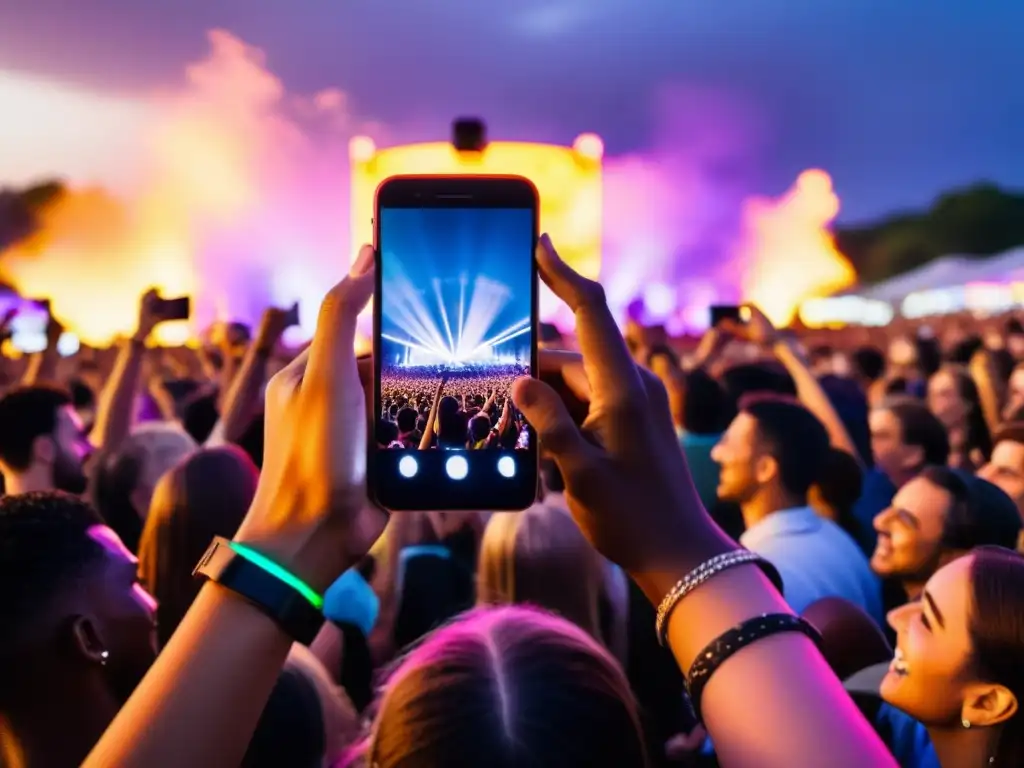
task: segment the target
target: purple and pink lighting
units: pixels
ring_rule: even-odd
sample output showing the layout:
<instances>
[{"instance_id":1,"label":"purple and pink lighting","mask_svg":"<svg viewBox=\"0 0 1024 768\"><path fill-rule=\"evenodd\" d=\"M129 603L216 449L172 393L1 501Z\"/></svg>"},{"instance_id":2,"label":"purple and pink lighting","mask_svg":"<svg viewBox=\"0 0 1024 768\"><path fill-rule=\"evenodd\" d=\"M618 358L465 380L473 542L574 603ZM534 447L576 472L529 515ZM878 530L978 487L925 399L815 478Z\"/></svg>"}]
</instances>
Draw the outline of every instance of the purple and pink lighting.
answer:
<instances>
[{"instance_id":1,"label":"purple and pink lighting","mask_svg":"<svg viewBox=\"0 0 1024 768\"><path fill-rule=\"evenodd\" d=\"M4 278L26 296L49 296L60 319L86 342L102 343L133 328L139 294L154 284L166 295L192 294L195 327L166 328L164 342L180 342L218 318L255 323L266 304L286 307L298 300L302 327L294 330L293 342L312 334L320 298L350 262L349 139L370 136L367 148L432 136L356 120L343 93L329 90L309 96L292 94L267 67L262 53L225 32L214 32L208 57L188 67L180 92L119 103L119 110L130 117L112 129L104 115L110 102L81 91L8 87L7 92L31 98L35 117L73 113L85 136L93 136L89 166L68 178L72 192L44 214L42 232L3 257ZM610 157L600 136L583 133L573 145L580 154L604 158L601 280L618 315L639 302L643 322L664 323L671 333L701 327L709 304L759 297L757 282L772 283L772 319L787 321L798 301L849 280L826 230L839 205L825 173L805 176L780 200L752 200L761 145L757 117L738 101L715 91L680 87L665 91L658 103L648 150ZM67 168L39 165L35 177L61 176ZM448 129L449 114L431 122L438 134ZM802 282L779 280L783 274L802 274ZM25 158L16 169L25 178Z\"/></svg>"}]
</instances>

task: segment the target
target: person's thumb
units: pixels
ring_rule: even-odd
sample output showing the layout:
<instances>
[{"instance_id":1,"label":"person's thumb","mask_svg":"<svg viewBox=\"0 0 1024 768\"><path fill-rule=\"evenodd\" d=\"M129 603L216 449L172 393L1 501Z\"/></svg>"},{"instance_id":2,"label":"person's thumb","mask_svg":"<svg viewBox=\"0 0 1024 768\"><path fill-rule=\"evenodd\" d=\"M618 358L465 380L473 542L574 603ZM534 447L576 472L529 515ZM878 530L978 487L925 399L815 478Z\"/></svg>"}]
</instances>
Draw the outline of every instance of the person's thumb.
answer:
<instances>
[{"instance_id":1,"label":"person's thumb","mask_svg":"<svg viewBox=\"0 0 1024 768\"><path fill-rule=\"evenodd\" d=\"M527 421L536 431L545 450L551 454L560 465L577 463L585 459L589 453L596 449L583 437L558 394L547 384L537 379L525 377L517 380L512 386L511 395L514 403L525 416Z\"/></svg>"}]
</instances>

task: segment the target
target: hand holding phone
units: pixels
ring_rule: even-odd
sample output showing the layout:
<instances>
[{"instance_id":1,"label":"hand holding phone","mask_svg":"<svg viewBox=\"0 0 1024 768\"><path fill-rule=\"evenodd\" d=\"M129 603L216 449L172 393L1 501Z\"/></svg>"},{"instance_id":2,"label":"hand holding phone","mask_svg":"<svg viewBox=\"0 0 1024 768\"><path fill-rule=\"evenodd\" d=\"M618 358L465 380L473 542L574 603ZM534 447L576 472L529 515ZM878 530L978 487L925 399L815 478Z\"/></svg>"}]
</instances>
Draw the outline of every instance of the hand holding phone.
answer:
<instances>
[{"instance_id":1,"label":"hand holding phone","mask_svg":"<svg viewBox=\"0 0 1024 768\"><path fill-rule=\"evenodd\" d=\"M679 450L666 451L664 446L677 443L665 388L635 366L602 293L559 258L548 238L543 237L536 256L547 283L559 298L576 308L576 319L583 357L591 378L580 380L583 370L566 368L562 376L580 398L605 405L586 414L587 431L575 426L571 409L547 383L529 379L519 380L511 395L545 443L545 451L557 460L573 503L570 511L589 543L632 574L657 572L666 563L679 562L683 553L701 552L699 559L736 548L708 519L687 477L684 458ZM592 429L603 436L600 445L589 439ZM627 416L634 408L646 416L638 420Z\"/></svg>"},{"instance_id":2,"label":"hand holding phone","mask_svg":"<svg viewBox=\"0 0 1024 768\"><path fill-rule=\"evenodd\" d=\"M274 495L273 510L254 504L234 537L234 541L256 547L265 556L321 593L347 569L357 564L383 532L388 516L366 501L366 462L367 412L354 351L357 315L367 306L374 286L372 249L366 248L348 277L332 288L319 314L319 321L308 355L302 354L271 379L272 396L266 401L266 446L259 490Z\"/></svg>"},{"instance_id":3,"label":"hand holding phone","mask_svg":"<svg viewBox=\"0 0 1024 768\"><path fill-rule=\"evenodd\" d=\"M780 340L780 334L767 316L756 306L752 304L746 304L738 307L739 321L727 316L720 321L720 327L728 333L764 348L769 347Z\"/></svg>"},{"instance_id":4,"label":"hand holding phone","mask_svg":"<svg viewBox=\"0 0 1024 768\"><path fill-rule=\"evenodd\" d=\"M190 317L191 302L189 297L181 297L173 299L166 299L161 296L156 288L151 288L140 298L138 332L147 336L155 326L164 322L186 320Z\"/></svg>"},{"instance_id":5,"label":"hand holding phone","mask_svg":"<svg viewBox=\"0 0 1024 768\"><path fill-rule=\"evenodd\" d=\"M265 345L276 345L286 330L299 324L298 304L297 302L288 310L271 307L266 309L263 314L257 336L257 343Z\"/></svg>"}]
</instances>

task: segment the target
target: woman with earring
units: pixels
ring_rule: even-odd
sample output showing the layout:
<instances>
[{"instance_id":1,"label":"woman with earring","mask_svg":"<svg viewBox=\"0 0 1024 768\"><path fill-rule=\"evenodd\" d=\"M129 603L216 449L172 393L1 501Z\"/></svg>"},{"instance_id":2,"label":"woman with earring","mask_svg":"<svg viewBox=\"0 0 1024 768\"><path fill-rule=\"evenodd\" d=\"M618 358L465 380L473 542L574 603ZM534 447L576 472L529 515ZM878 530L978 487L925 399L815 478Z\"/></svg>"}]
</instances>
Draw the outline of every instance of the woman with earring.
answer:
<instances>
[{"instance_id":1,"label":"woman with earring","mask_svg":"<svg viewBox=\"0 0 1024 768\"><path fill-rule=\"evenodd\" d=\"M889 613L889 622L897 632L897 650L880 690L883 698L925 725L942 768L1006 768L1024 765L1024 729L1019 708L1024 687L1024 556L999 547L980 547L938 570L925 586L921 600L901 607Z\"/></svg>"}]
</instances>

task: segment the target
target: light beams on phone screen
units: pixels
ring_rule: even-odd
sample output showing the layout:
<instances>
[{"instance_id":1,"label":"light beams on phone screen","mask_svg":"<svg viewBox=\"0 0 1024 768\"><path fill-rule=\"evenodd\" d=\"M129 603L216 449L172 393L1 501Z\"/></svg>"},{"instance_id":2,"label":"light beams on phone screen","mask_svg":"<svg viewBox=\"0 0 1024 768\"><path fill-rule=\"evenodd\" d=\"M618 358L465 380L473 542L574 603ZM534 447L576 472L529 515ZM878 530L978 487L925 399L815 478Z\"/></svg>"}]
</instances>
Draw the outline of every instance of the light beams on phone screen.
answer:
<instances>
[{"instance_id":1,"label":"light beams on phone screen","mask_svg":"<svg viewBox=\"0 0 1024 768\"><path fill-rule=\"evenodd\" d=\"M386 288L387 297L381 309L393 324L404 331L405 339L392 334L382 334L383 338L412 350L427 354L441 362L460 363L493 355L492 349L531 331L531 318L527 316L506 327L497 327L497 321L511 298L511 291L505 286L484 276L478 276L471 280L466 274L449 280L432 279L430 291L418 290L401 269L396 269ZM448 307L457 308L457 317L450 317Z\"/></svg>"}]
</instances>

